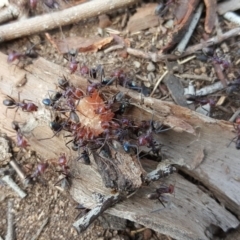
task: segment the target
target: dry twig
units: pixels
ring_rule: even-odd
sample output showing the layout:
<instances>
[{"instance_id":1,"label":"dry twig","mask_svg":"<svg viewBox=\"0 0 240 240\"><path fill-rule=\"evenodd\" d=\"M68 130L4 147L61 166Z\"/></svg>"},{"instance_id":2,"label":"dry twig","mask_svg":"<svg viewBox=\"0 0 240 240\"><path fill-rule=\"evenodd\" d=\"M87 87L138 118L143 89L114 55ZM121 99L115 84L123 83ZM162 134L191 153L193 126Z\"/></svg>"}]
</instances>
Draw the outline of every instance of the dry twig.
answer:
<instances>
[{"instance_id":1,"label":"dry twig","mask_svg":"<svg viewBox=\"0 0 240 240\"><path fill-rule=\"evenodd\" d=\"M43 222L42 224L35 235L30 239L33 240L37 240L39 237L42 231L47 224L49 220L48 216Z\"/></svg>"},{"instance_id":2,"label":"dry twig","mask_svg":"<svg viewBox=\"0 0 240 240\"><path fill-rule=\"evenodd\" d=\"M117 1L115 0L110 3L107 1L92 1L60 11L52 13L39 16L5 25L0 27L0 42L2 42L25 36L31 35L35 33L38 33L42 31L47 31L61 26L65 26L70 24L75 23L88 18L97 16L107 12L113 11L114 10L134 3L137 0L125 0Z\"/></svg>"},{"instance_id":3,"label":"dry twig","mask_svg":"<svg viewBox=\"0 0 240 240\"><path fill-rule=\"evenodd\" d=\"M5 240L13 240L15 239L14 226L14 222L13 207L13 200L9 200L8 203L8 210L7 217L8 221L7 234Z\"/></svg>"},{"instance_id":4,"label":"dry twig","mask_svg":"<svg viewBox=\"0 0 240 240\"><path fill-rule=\"evenodd\" d=\"M27 195L13 180L9 175L5 175L7 176L2 177L2 180L10 187L22 198L26 197Z\"/></svg>"},{"instance_id":5,"label":"dry twig","mask_svg":"<svg viewBox=\"0 0 240 240\"><path fill-rule=\"evenodd\" d=\"M123 199L123 196L119 195L115 196L107 197L102 204L97 206L91 210L84 216L76 221L73 225L77 231L79 233L80 233L87 229L90 224L96 219L105 211Z\"/></svg>"}]
</instances>

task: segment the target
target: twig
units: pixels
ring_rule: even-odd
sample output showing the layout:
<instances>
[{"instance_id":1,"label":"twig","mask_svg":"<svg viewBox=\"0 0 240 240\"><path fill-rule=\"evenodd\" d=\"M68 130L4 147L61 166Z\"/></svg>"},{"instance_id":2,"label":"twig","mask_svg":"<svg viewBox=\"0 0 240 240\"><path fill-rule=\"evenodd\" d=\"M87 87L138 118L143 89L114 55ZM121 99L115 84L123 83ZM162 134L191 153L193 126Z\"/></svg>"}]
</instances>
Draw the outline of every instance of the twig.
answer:
<instances>
[{"instance_id":1,"label":"twig","mask_svg":"<svg viewBox=\"0 0 240 240\"><path fill-rule=\"evenodd\" d=\"M16 172L21 179L22 180L24 181L26 179L26 175L24 173L15 160L11 160L9 163Z\"/></svg>"},{"instance_id":2,"label":"twig","mask_svg":"<svg viewBox=\"0 0 240 240\"><path fill-rule=\"evenodd\" d=\"M193 56L190 56L180 61L181 60L177 60L178 64L180 65L184 64L189 61L191 61L191 60L196 58L196 55L191 55Z\"/></svg>"},{"instance_id":3,"label":"twig","mask_svg":"<svg viewBox=\"0 0 240 240\"><path fill-rule=\"evenodd\" d=\"M8 203L8 210L7 217L8 221L7 234L5 238L5 240L13 240L15 239L14 226L14 221L13 206L13 200L9 200Z\"/></svg>"},{"instance_id":4,"label":"twig","mask_svg":"<svg viewBox=\"0 0 240 240\"><path fill-rule=\"evenodd\" d=\"M150 95L151 98L152 96L156 90L158 86L164 77L168 74L168 70L166 71L165 71L161 77L160 77L155 85L153 90L152 91Z\"/></svg>"},{"instance_id":5,"label":"twig","mask_svg":"<svg viewBox=\"0 0 240 240\"><path fill-rule=\"evenodd\" d=\"M240 16L237 14L233 12L227 12L222 16L229 21L234 23L240 25Z\"/></svg>"},{"instance_id":6,"label":"twig","mask_svg":"<svg viewBox=\"0 0 240 240\"><path fill-rule=\"evenodd\" d=\"M173 74L176 76L180 78L196 79L197 80L207 81L211 82L212 80L212 78L211 78L206 75L201 75L185 74Z\"/></svg>"},{"instance_id":7,"label":"twig","mask_svg":"<svg viewBox=\"0 0 240 240\"><path fill-rule=\"evenodd\" d=\"M14 5L9 5L9 6L5 8L0 11L0 23L3 23L16 18L19 16L19 9Z\"/></svg>"},{"instance_id":8,"label":"twig","mask_svg":"<svg viewBox=\"0 0 240 240\"><path fill-rule=\"evenodd\" d=\"M114 45L104 50L104 52L105 54L110 52L113 51L121 49L125 48L124 47L124 45L123 45L117 44L119 45Z\"/></svg>"},{"instance_id":9,"label":"twig","mask_svg":"<svg viewBox=\"0 0 240 240\"><path fill-rule=\"evenodd\" d=\"M220 65L219 63L218 65L218 63L214 61L212 62L216 75L221 82L224 87L228 86L227 85L227 81L228 82L224 73Z\"/></svg>"},{"instance_id":10,"label":"twig","mask_svg":"<svg viewBox=\"0 0 240 240\"><path fill-rule=\"evenodd\" d=\"M75 23L88 18L100 15L107 12L123 7L125 7L136 2L136 0L131 0L111 1L111 3L108 1L99 1L95 0L76 6L60 11L31 18L23 20L19 22L10 23L0 27L0 42L2 42L25 36L31 35L43 31L47 31L56 28L60 26L64 26Z\"/></svg>"},{"instance_id":11,"label":"twig","mask_svg":"<svg viewBox=\"0 0 240 240\"><path fill-rule=\"evenodd\" d=\"M26 197L27 195L13 180L9 175L5 175L7 176L2 177L2 180L10 187L22 198Z\"/></svg>"},{"instance_id":12,"label":"twig","mask_svg":"<svg viewBox=\"0 0 240 240\"><path fill-rule=\"evenodd\" d=\"M90 224L96 219L106 210L114 205L118 202L122 200L123 200L123 196L119 194L120 195L113 196L106 198L102 204L97 206L91 210L84 216L76 221L73 225L77 231L79 233L80 233L87 229Z\"/></svg>"},{"instance_id":13,"label":"twig","mask_svg":"<svg viewBox=\"0 0 240 240\"><path fill-rule=\"evenodd\" d=\"M126 49L128 54L141 58L153 61L154 62L164 62L167 60L174 60L193 54L205 47L207 47L215 45L220 43L231 37L236 37L234 36L240 35L240 27L239 27L228 31L222 34L211 38L204 42L188 47L184 53L180 56L178 56L170 54L164 54L150 53L152 52L147 53L143 51L137 49L129 48Z\"/></svg>"},{"instance_id":14,"label":"twig","mask_svg":"<svg viewBox=\"0 0 240 240\"><path fill-rule=\"evenodd\" d=\"M42 231L47 224L49 220L48 216L43 222L42 224L35 235L31 238L31 240L35 240L38 239Z\"/></svg>"},{"instance_id":15,"label":"twig","mask_svg":"<svg viewBox=\"0 0 240 240\"><path fill-rule=\"evenodd\" d=\"M147 175L145 179L146 182L156 181L169 175L175 172L176 170L176 168L172 166L172 163L168 160L164 160L163 162L159 163L156 169L149 173Z\"/></svg>"},{"instance_id":16,"label":"twig","mask_svg":"<svg viewBox=\"0 0 240 240\"><path fill-rule=\"evenodd\" d=\"M204 96L215 92L223 89L224 87L220 81L218 82L217 82L213 84L202 88L196 91L196 96Z\"/></svg>"},{"instance_id":17,"label":"twig","mask_svg":"<svg viewBox=\"0 0 240 240\"><path fill-rule=\"evenodd\" d=\"M230 122L234 122L236 118L240 113L240 108L236 110L236 111L229 120Z\"/></svg>"},{"instance_id":18,"label":"twig","mask_svg":"<svg viewBox=\"0 0 240 240\"><path fill-rule=\"evenodd\" d=\"M216 36L211 38L206 41L187 48L183 55L185 56L191 54L195 53L199 50L200 50L205 47L214 46L212 45L219 44L221 42L222 42L231 37L236 37L234 36L240 35L240 27L236 28L235 28L226 32L221 35Z\"/></svg>"},{"instance_id":19,"label":"twig","mask_svg":"<svg viewBox=\"0 0 240 240\"><path fill-rule=\"evenodd\" d=\"M181 55L185 49L192 35L199 20L203 10L203 4L201 3L194 14L192 18L192 20L185 34L177 46L174 52L177 55Z\"/></svg>"},{"instance_id":20,"label":"twig","mask_svg":"<svg viewBox=\"0 0 240 240\"><path fill-rule=\"evenodd\" d=\"M218 4L217 9L218 13L221 15L225 13L230 11L234 11L240 9L240 1L238 0L227 0L229 1L225 1Z\"/></svg>"}]
</instances>

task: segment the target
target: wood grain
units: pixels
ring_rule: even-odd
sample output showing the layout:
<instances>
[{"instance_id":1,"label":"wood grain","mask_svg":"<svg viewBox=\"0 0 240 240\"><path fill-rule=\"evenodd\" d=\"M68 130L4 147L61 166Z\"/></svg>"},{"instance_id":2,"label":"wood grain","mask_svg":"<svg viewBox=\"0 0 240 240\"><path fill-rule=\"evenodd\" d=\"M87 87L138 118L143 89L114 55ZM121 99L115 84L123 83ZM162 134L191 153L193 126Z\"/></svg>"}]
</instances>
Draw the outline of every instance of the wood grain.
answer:
<instances>
[{"instance_id":1,"label":"wood grain","mask_svg":"<svg viewBox=\"0 0 240 240\"><path fill-rule=\"evenodd\" d=\"M169 206L161 211L151 212L162 207L158 201L146 199L146 194L153 192L160 182L141 187L134 196L110 209L109 213L132 220L177 239L208 239L205 234L212 224L226 231L239 225L239 221L231 212L239 215L240 195L240 184L239 180L240 170L238 154L234 143L227 147L228 142L235 136L233 127L230 123L209 118L185 108L166 102L150 98L144 98L144 104L140 105L141 95L122 88L108 87L107 92L125 91L131 99L131 103L135 106L129 114L139 119L151 119L153 114L155 120L159 120L173 129L155 136L163 145L162 151L164 156L177 165L189 175L198 180L205 186L204 190L178 174L169 177L164 180L164 184L175 183L176 193L170 196ZM56 158L60 152L66 152L73 157L75 153L71 152L64 146L66 139L61 136L43 141L36 140L53 134L47 125L52 118L52 113L41 104L41 99L48 96L47 90L56 90L57 79L63 75L69 77L74 84L86 90L87 82L83 77L75 75L69 76L66 69L40 58L23 70L18 69L15 65L8 65L6 55L0 53L0 68L1 76L0 87L1 91L0 96L1 102L8 94L17 99L17 93L21 90L21 99L30 99L38 104L40 110L36 113L24 113L19 110L16 115L15 120L23 122L28 121L23 129L32 148L46 158ZM82 179L74 178L71 193L74 199L85 206L90 208L97 205L93 193L100 193L110 197L111 191L104 187L96 166L92 159L92 165L88 166L71 161L71 165L74 175ZM9 109L6 113L4 105L0 109L0 130L14 137L14 133L11 129L11 122L14 117L14 110ZM152 161L143 160L143 165L146 170L154 169L155 165ZM15 86L25 75L27 82L23 87L19 88ZM215 201L214 195L222 205ZM230 211L226 210L224 204Z\"/></svg>"}]
</instances>

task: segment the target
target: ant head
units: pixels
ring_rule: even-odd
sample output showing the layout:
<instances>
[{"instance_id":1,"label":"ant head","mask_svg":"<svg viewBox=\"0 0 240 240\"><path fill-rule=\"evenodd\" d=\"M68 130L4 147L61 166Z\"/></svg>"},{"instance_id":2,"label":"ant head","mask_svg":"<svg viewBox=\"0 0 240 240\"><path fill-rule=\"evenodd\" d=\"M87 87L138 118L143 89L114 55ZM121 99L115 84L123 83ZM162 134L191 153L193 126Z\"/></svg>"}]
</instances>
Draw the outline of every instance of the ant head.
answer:
<instances>
[{"instance_id":1,"label":"ant head","mask_svg":"<svg viewBox=\"0 0 240 240\"><path fill-rule=\"evenodd\" d=\"M58 84L61 89L67 89L65 88L69 87L69 82L65 76L64 75L62 79L61 77L58 81Z\"/></svg>"}]
</instances>

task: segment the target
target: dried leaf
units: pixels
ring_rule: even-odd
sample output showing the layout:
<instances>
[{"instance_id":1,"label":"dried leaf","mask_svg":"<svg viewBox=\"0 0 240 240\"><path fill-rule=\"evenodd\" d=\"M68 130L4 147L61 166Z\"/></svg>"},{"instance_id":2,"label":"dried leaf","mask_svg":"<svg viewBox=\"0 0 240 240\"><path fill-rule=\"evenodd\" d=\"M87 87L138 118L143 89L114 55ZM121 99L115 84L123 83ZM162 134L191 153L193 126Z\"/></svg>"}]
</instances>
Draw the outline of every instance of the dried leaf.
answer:
<instances>
[{"instance_id":1,"label":"dried leaf","mask_svg":"<svg viewBox=\"0 0 240 240\"><path fill-rule=\"evenodd\" d=\"M96 51L100 50L110 43L112 42L113 38L114 37L108 37L97 41L92 44L88 45L90 46L83 47L79 47L79 52L98 52Z\"/></svg>"},{"instance_id":2,"label":"dried leaf","mask_svg":"<svg viewBox=\"0 0 240 240\"><path fill-rule=\"evenodd\" d=\"M54 47L56 47L59 52L63 54L66 53L68 53L70 49L79 49L79 52L96 52L104 47L108 44L112 42L113 38L114 37L108 37L103 39L99 37L91 38L74 37L70 37L63 40L55 40L51 39L51 43L52 43Z\"/></svg>"},{"instance_id":3,"label":"dried leaf","mask_svg":"<svg viewBox=\"0 0 240 240\"><path fill-rule=\"evenodd\" d=\"M130 32L135 32L153 27L158 25L159 23L159 17L154 13L156 8L157 4L148 4L143 7L137 9L137 13L133 15L130 19L128 23L127 28Z\"/></svg>"}]
</instances>

